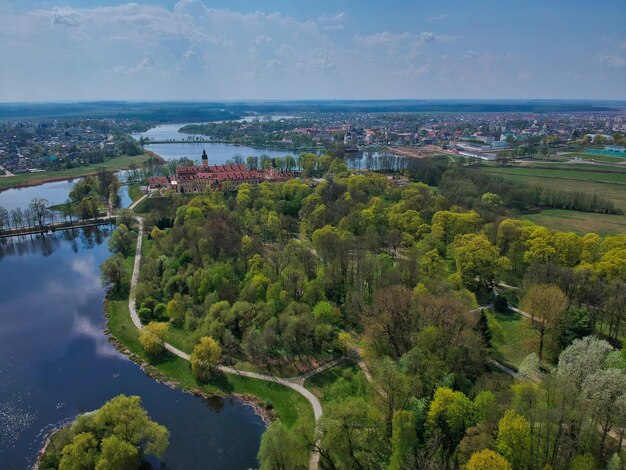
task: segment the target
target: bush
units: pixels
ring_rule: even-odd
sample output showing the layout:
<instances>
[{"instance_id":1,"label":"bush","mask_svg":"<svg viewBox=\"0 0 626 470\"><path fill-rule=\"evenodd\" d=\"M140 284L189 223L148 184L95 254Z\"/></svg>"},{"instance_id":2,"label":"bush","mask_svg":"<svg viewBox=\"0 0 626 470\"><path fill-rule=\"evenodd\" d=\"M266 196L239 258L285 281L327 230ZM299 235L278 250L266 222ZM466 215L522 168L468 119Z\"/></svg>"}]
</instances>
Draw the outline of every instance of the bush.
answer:
<instances>
[{"instance_id":1,"label":"bush","mask_svg":"<svg viewBox=\"0 0 626 470\"><path fill-rule=\"evenodd\" d=\"M153 314L152 310L146 307L143 307L138 310L138 315L142 323L145 324L149 323L153 318Z\"/></svg>"},{"instance_id":2,"label":"bush","mask_svg":"<svg viewBox=\"0 0 626 470\"><path fill-rule=\"evenodd\" d=\"M493 303L494 307L495 310L500 313L504 313L508 312L509 308L508 307L508 301L506 297L502 295L496 295L496 296Z\"/></svg>"}]
</instances>

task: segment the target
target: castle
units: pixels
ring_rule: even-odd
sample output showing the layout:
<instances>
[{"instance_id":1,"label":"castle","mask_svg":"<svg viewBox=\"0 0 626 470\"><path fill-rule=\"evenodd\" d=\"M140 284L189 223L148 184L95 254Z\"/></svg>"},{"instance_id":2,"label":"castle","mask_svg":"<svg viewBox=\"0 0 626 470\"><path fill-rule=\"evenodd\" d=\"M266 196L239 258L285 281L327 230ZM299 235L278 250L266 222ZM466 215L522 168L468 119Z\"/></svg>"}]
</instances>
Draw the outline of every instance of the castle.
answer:
<instances>
[{"instance_id":1,"label":"castle","mask_svg":"<svg viewBox=\"0 0 626 470\"><path fill-rule=\"evenodd\" d=\"M245 165L215 165L209 166L207 151L203 150L201 166L184 166L176 168L176 178L167 180L169 186L182 193L197 193L212 190L232 191L237 189L240 184L245 183L257 185L265 181L274 182L285 181L294 177L292 172L281 172L273 168L265 170L248 170ZM166 186L162 178L151 178L148 183L151 189Z\"/></svg>"}]
</instances>

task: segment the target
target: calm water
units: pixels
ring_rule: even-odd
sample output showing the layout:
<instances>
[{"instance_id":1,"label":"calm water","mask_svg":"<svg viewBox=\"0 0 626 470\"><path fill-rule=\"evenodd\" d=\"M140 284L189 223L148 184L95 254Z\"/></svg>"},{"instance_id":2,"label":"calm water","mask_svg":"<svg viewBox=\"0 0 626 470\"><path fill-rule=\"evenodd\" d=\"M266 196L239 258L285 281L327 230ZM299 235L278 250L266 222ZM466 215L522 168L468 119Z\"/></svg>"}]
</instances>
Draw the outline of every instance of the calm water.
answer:
<instances>
[{"instance_id":1,"label":"calm water","mask_svg":"<svg viewBox=\"0 0 626 470\"><path fill-rule=\"evenodd\" d=\"M78 412L96 409L117 394L139 395L151 417L171 431L170 445L162 459L167 469L243 469L257 466L256 455L264 425L249 406L233 399L205 400L158 383L144 374L139 367L114 349L103 332L105 324L102 305L105 293L99 282L99 266L109 255L106 245L107 229L83 233L73 239L69 231L44 238L12 240L12 244L0 244L0 397L0 468L5 469L23 469L32 464L46 432L54 425L72 419Z\"/></svg>"},{"instance_id":2,"label":"calm water","mask_svg":"<svg viewBox=\"0 0 626 470\"><path fill-rule=\"evenodd\" d=\"M13 188L0 192L0 206L9 211L19 208L23 210L27 208L32 199L37 198L43 198L48 200L50 206L64 203L69 198L69 193L73 187L80 179L73 179L71 180L46 183L40 185L21 188ZM128 194L128 186L122 186L119 191L119 195L121 199L121 207L128 207L132 202Z\"/></svg>"},{"instance_id":3,"label":"calm water","mask_svg":"<svg viewBox=\"0 0 626 470\"><path fill-rule=\"evenodd\" d=\"M272 157L290 155L294 155L294 152L279 150L274 150L260 149L247 146L220 143L203 142L197 143L153 144L146 145L145 148L156 153L166 160L178 159L183 157L199 161L203 150L206 150L209 157L209 164L223 164L237 155L241 155L244 159L249 156L259 157L265 155ZM188 134L179 133L178 129L185 125L191 123L183 123L181 124L167 124L154 127L143 133L132 134L134 138L139 139L141 136L150 138L154 140L161 140L174 139L178 140L187 138Z\"/></svg>"}]
</instances>

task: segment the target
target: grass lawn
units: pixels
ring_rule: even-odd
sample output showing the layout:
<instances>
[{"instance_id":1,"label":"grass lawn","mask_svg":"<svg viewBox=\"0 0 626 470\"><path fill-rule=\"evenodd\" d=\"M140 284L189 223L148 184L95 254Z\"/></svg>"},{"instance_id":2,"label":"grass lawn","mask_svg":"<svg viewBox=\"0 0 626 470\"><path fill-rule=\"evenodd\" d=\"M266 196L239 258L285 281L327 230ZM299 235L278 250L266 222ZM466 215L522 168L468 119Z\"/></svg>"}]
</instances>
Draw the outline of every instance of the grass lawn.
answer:
<instances>
[{"instance_id":1,"label":"grass lawn","mask_svg":"<svg viewBox=\"0 0 626 470\"><path fill-rule=\"evenodd\" d=\"M556 209L547 209L535 214L526 214L518 216L522 219L529 220L538 225L544 226L554 230L565 231L572 231L582 234L589 232L595 232L602 235L607 234L626 233L626 216L622 215L613 215L590 213L576 211Z\"/></svg>"},{"instance_id":2,"label":"grass lawn","mask_svg":"<svg viewBox=\"0 0 626 470\"><path fill-rule=\"evenodd\" d=\"M144 195L143 190L142 192L140 188L141 184L135 183L128 186L128 194L132 201L134 202L141 198Z\"/></svg>"},{"instance_id":3,"label":"grass lawn","mask_svg":"<svg viewBox=\"0 0 626 470\"><path fill-rule=\"evenodd\" d=\"M336 398L332 393L332 387L338 383L336 382L346 376L356 376L361 384L360 388L354 392L351 396L370 396L373 392L371 386L356 363L344 361L329 369L313 376L305 381L305 385L314 395L318 397L323 404L331 402Z\"/></svg>"},{"instance_id":4,"label":"grass lawn","mask_svg":"<svg viewBox=\"0 0 626 470\"><path fill-rule=\"evenodd\" d=\"M492 328L493 337L492 341L493 349L493 356L498 359L517 367L527 355L538 350L539 338L538 332L531 327L529 320L514 312L503 314L496 312L492 312L495 320L495 328Z\"/></svg>"},{"instance_id":5,"label":"grass lawn","mask_svg":"<svg viewBox=\"0 0 626 470\"><path fill-rule=\"evenodd\" d=\"M112 158L101 163L74 168L55 171L50 171L35 173L24 173L11 177L6 177L0 178L0 190L8 189L14 187L19 187L30 186L52 181L59 181L88 175L92 174L96 174L99 169L103 168L113 170L121 170L128 169L135 165L140 165L147 161L150 157L148 154L134 156L123 156Z\"/></svg>"}]
</instances>

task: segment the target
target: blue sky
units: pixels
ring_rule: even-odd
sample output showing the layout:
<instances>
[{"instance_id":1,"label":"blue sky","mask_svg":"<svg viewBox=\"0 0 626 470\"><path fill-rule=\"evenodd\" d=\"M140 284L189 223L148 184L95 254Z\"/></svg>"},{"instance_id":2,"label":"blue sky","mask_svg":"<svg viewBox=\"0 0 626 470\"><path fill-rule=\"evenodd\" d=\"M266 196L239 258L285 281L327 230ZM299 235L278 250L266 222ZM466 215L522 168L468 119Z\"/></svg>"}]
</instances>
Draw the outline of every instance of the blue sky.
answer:
<instances>
[{"instance_id":1,"label":"blue sky","mask_svg":"<svg viewBox=\"0 0 626 470\"><path fill-rule=\"evenodd\" d=\"M220 1L196 0L123 2L102 0L32 1L4 1L0 3L0 101L98 100L102 99L145 100L333 99L450 98L470 99L537 98L566 99L626 99L626 0L586 1L426 1L318 0Z\"/></svg>"}]
</instances>

